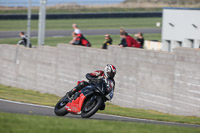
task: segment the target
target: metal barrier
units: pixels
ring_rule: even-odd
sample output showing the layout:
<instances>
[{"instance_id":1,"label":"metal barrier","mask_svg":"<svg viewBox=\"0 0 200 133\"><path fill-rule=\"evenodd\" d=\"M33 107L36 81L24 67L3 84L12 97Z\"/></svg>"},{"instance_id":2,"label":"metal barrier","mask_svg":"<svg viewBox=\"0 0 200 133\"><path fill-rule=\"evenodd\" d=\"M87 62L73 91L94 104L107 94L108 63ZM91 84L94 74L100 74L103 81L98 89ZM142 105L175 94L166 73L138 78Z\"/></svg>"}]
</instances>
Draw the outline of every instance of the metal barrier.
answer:
<instances>
[{"instance_id":1,"label":"metal barrier","mask_svg":"<svg viewBox=\"0 0 200 133\"><path fill-rule=\"evenodd\" d=\"M46 15L46 19L68 19L85 18L135 18L152 17L162 17L162 12L135 12L133 13L130 12L126 13L87 13L79 14L81 13L65 14L48 14ZM27 19L27 14L1 14L0 16L0 20L7 19ZM38 19L38 14L32 14L31 18L34 19Z\"/></svg>"}]
</instances>

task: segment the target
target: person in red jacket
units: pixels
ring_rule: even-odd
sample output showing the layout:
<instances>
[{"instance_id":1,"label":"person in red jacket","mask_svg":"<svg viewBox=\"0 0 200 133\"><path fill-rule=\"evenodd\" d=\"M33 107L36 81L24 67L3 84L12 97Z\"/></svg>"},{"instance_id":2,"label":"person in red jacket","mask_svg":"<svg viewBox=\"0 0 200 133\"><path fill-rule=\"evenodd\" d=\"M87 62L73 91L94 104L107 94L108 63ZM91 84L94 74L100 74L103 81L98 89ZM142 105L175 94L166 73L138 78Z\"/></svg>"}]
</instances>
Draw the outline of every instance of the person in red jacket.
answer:
<instances>
[{"instance_id":1,"label":"person in red jacket","mask_svg":"<svg viewBox=\"0 0 200 133\"><path fill-rule=\"evenodd\" d=\"M127 34L129 33L125 33L127 46L130 47L140 48L141 47L140 43L137 42L134 38L129 35Z\"/></svg>"},{"instance_id":2,"label":"person in red jacket","mask_svg":"<svg viewBox=\"0 0 200 133\"><path fill-rule=\"evenodd\" d=\"M83 36L84 35L80 33L78 34L74 33L76 37L75 36L75 41L71 44L76 45L80 45L88 47L91 47L91 43Z\"/></svg>"}]
</instances>

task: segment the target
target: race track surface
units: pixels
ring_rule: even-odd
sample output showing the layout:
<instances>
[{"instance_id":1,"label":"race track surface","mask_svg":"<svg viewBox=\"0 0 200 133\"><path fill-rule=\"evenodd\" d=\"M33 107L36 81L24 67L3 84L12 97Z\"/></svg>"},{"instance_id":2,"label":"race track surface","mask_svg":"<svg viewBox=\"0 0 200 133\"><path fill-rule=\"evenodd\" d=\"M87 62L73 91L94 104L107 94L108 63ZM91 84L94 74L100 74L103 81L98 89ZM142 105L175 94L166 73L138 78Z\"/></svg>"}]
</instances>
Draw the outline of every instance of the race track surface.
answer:
<instances>
[{"instance_id":1,"label":"race track surface","mask_svg":"<svg viewBox=\"0 0 200 133\"><path fill-rule=\"evenodd\" d=\"M119 29L101 29L103 30L97 29L99 30L81 30L84 35L103 35L107 33L110 34L119 34ZM46 37L50 37L63 36L71 36L71 34L73 30L47 30L45 34ZM152 29L127 29L126 31L129 33L134 34L139 32L148 33L161 33L161 29L159 28L156 28ZM19 38L19 32L22 32L20 31L0 31L0 38ZM31 37L37 37L38 33L38 31L31 31Z\"/></svg>"},{"instance_id":2,"label":"race track surface","mask_svg":"<svg viewBox=\"0 0 200 133\"><path fill-rule=\"evenodd\" d=\"M18 113L25 114L29 114L51 116L56 116L54 113L54 108L49 106L45 106L33 104L25 103L18 102L1 99L0 100L0 112ZM125 117L113 115L109 115L96 113L96 114L91 117L90 119L103 120L123 121L130 122L145 123L158 124L165 125L178 126L191 127L200 128L200 125L192 124L188 124L171 122L159 121L142 119ZM82 116L69 114L64 117L73 118L75 118L80 119L81 117Z\"/></svg>"}]
</instances>

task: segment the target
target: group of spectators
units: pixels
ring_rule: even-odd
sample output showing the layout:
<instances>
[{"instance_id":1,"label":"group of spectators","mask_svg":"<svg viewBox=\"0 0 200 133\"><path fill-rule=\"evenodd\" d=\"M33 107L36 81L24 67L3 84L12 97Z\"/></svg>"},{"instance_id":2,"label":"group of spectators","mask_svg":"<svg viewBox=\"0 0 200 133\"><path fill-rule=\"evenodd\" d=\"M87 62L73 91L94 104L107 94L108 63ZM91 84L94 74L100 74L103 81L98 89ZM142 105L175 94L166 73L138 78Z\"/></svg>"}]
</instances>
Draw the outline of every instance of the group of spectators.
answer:
<instances>
[{"instance_id":1,"label":"group of spectators","mask_svg":"<svg viewBox=\"0 0 200 133\"><path fill-rule=\"evenodd\" d=\"M120 33L121 41L119 45L121 47L128 47L143 48L144 42L144 38L142 33L141 32L137 34L135 34L136 40L131 36L123 29L120 29ZM81 32L82 31L78 28L77 24L72 24L72 26L74 30L72 33L72 36L73 38L69 43L73 45L80 45L84 46L91 47L91 43L85 38ZM106 48L110 45L112 45L112 41L113 41L110 35L109 34L105 34L105 40L102 46L102 49L108 49Z\"/></svg>"},{"instance_id":2,"label":"group of spectators","mask_svg":"<svg viewBox=\"0 0 200 133\"><path fill-rule=\"evenodd\" d=\"M144 44L144 38L142 33L135 34L136 39L135 39L131 36L123 29L121 27L120 32L121 42L119 44L120 47L130 47L139 48L143 48ZM91 43L85 38L80 29L79 29L77 24L72 24L72 28L75 30L72 33L72 39L69 43L73 45L79 45L89 47L91 47ZM102 49L107 49L109 45L112 45L113 40L109 34L105 34L105 41L103 42ZM25 45L23 46L27 47L27 37L24 32L20 32L19 34L21 38L21 40L16 44L19 45ZM29 44L29 47L31 47L31 44Z\"/></svg>"}]
</instances>

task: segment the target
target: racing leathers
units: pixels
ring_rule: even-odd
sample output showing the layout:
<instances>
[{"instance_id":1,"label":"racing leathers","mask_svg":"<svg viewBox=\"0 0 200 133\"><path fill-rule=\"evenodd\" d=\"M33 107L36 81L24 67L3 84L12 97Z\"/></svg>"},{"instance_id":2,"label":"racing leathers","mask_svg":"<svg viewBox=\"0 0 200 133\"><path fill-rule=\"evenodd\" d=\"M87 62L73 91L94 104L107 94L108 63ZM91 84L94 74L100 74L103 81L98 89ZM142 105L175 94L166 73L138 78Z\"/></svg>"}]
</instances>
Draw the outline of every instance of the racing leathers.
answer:
<instances>
[{"instance_id":1,"label":"racing leathers","mask_svg":"<svg viewBox=\"0 0 200 133\"><path fill-rule=\"evenodd\" d=\"M110 79L109 77L109 79L104 76L104 71L100 70L97 70L91 73L87 73L86 76L86 77L89 81L89 83L85 81L82 81L70 91L66 94L69 99L73 94L74 94L82 89L91 83L96 83L100 82L102 83L103 81L103 90L102 90L104 94L108 100L111 100L114 94L113 95L114 91L115 83L114 79Z\"/></svg>"}]
</instances>

